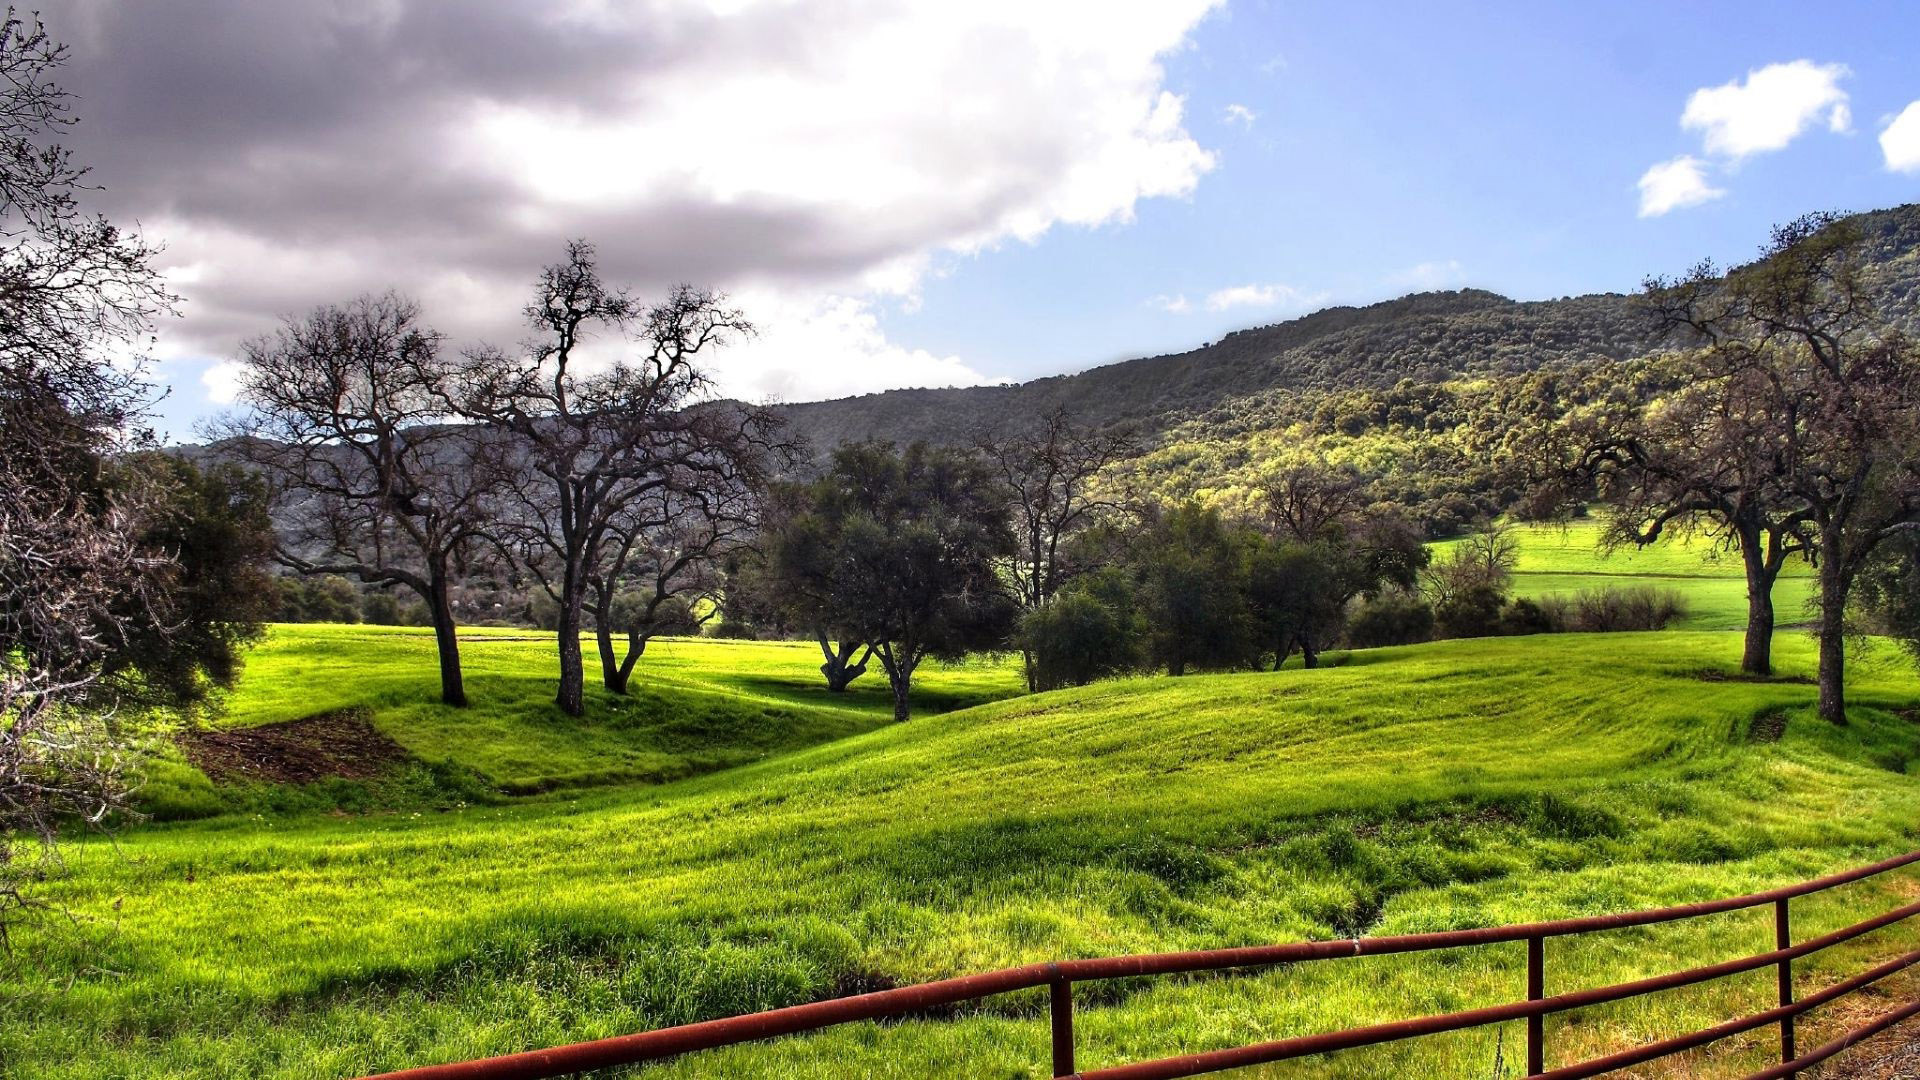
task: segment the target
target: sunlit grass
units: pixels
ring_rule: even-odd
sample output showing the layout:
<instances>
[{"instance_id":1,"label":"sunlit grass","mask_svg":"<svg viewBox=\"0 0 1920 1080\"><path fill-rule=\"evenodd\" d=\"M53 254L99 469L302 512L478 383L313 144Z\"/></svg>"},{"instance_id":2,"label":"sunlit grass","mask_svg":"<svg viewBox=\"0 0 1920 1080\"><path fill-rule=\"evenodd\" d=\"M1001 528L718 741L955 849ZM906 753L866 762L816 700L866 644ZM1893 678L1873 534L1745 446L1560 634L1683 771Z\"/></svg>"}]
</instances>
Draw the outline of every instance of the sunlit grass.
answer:
<instances>
[{"instance_id":1,"label":"sunlit grass","mask_svg":"<svg viewBox=\"0 0 1920 1080\"><path fill-rule=\"evenodd\" d=\"M1591 520L1559 524L1515 526L1512 533L1520 548L1513 581L1515 595L1535 599L1554 595L1569 596L1584 590L1647 587L1678 592L1687 602L1687 614L1672 628L1690 630L1723 630L1744 628L1748 616L1743 566L1736 552L1719 549L1705 537L1670 537L1645 548L1628 547L1608 552L1600 547L1600 524ZM1785 626L1810 620L1808 605L1815 592L1811 566L1802 560L1790 560L1776 583L1773 597L1779 624ZM1437 556L1461 542L1455 539L1431 545Z\"/></svg>"},{"instance_id":2,"label":"sunlit grass","mask_svg":"<svg viewBox=\"0 0 1920 1080\"><path fill-rule=\"evenodd\" d=\"M1670 633L1464 641L1360 653L1327 670L1123 681L917 718L676 783L583 789L446 813L229 817L129 830L117 844L72 843L70 876L45 886L81 923L47 922L21 936L0 1015L0 1059L23 1076L329 1076L541 1046L1042 959L1496 924L1708 898L1808 877L1914 847L1920 795L1907 763L1920 758L1920 729L1899 713L1920 701L1920 682L1893 652L1856 669L1854 725L1836 730L1813 719L1811 686L1702 680L1737 664L1738 635ZM1084 986L1081 1063L1090 1066L1515 999L1524 986L1519 948L1307 965L1250 977ZM689 1058L645 1073L659 1076L1044 1076L1046 1033L1038 996L1020 996L951 1018L864 1026ZM1555 945L1548 978L1557 991L1761 950L1770 942L1759 914ZM1556 1055L1594 1053L1768 1005L1771 979L1753 976L1554 1021ZM1496 1032L1484 1031L1275 1068L1273 1076L1493 1076ZM339 672L393 644L371 632L329 664L250 670L276 687L243 691L236 720L342 695ZM775 656L692 642L667 678L724 686L732 666ZM1803 935L1892 904L1892 883L1801 906ZM1767 1051L1764 1031L1713 1062L1730 1075ZM1790 717L1780 743L1749 742L1753 717L1778 710ZM407 741L399 675L385 690L382 726ZM1785 675L1811 670L1807 641L1789 633L1779 647ZM1845 954L1802 965L1809 987L1850 966ZM1892 950L1884 933L1849 951L1852 965ZM1507 1074L1517 1074L1517 1028L1505 1034ZM413 694L432 695L431 667L415 672ZM782 690L730 689L799 707Z\"/></svg>"}]
</instances>

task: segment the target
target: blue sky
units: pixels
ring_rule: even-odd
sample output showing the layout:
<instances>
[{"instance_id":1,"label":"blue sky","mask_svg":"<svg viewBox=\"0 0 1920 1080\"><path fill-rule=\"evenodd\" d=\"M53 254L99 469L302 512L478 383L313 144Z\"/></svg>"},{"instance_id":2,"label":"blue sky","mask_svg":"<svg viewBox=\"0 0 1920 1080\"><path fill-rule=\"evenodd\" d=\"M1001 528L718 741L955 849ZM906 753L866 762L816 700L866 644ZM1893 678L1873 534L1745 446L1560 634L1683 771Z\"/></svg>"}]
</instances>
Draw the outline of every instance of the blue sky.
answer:
<instances>
[{"instance_id":1,"label":"blue sky","mask_svg":"<svg viewBox=\"0 0 1920 1080\"><path fill-rule=\"evenodd\" d=\"M391 287L416 295L454 342L512 342L524 287L571 235L596 241L610 276L646 295L682 279L732 291L764 334L714 359L724 387L744 397L801 400L888 388L1030 378L1202 344L1232 329L1427 288L1482 287L1525 299L1634 288L1645 274L1751 255L1774 224L1811 210L1884 208L1920 198L1920 4L1368 4L1222 0L881 0L829 5L762 0L577 0L534 8L509 0L183 0L162 6L76 0L49 19L76 48L70 74L84 121L75 148L97 167L103 209L168 246L163 262L187 302L156 344L164 429L179 438L231 401L241 343L309 306Z\"/></svg>"},{"instance_id":2,"label":"blue sky","mask_svg":"<svg viewBox=\"0 0 1920 1080\"><path fill-rule=\"evenodd\" d=\"M1212 291L1250 282L1284 284L1325 304L1375 301L1424 287L1485 287L1523 300L1635 288L1649 272L1679 272L1702 257L1739 261L1755 252L1773 225L1814 209L1864 210L1920 200L1920 174L1889 172L1875 136L1890 117L1920 96L1920 4L1827 4L1817 18L1831 44L1813 47L1806 5L1312 4L1241 1L1207 19L1168 64L1170 87L1186 95L1189 129L1220 158L1189 198L1142 201L1132 223L1056 231L1032 246L1009 244L987 255L953 260L950 274L928 282L920 309L886 319L889 333L931 350L972 357L983 369L1023 378L1117 359L1189 348L1230 330L1299 312L1301 304L1210 312L1196 301ZM1724 197L1652 218L1637 217L1636 181L1651 164L1700 149L1700 136L1681 131L1680 113L1694 90L1744 78L1751 69L1801 59L1847 65L1854 131L1842 136L1815 128L1778 152L1752 155L1721 181ZM1184 293L1196 304L1185 315L1162 311L1150 298ZM1223 117L1237 103L1257 114L1250 126Z\"/></svg>"}]
</instances>

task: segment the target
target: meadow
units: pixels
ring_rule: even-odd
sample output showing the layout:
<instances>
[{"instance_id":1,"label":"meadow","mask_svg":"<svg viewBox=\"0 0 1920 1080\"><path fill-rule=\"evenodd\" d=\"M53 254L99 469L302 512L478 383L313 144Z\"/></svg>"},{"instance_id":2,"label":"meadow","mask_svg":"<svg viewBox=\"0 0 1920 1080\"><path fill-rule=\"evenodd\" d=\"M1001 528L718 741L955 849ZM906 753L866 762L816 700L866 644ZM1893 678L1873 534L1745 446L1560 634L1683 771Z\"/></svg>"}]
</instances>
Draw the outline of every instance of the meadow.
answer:
<instances>
[{"instance_id":1,"label":"meadow","mask_svg":"<svg viewBox=\"0 0 1920 1080\"><path fill-rule=\"evenodd\" d=\"M1600 545L1600 524L1589 519L1559 524L1519 525L1511 533L1518 544L1518 560L1513 577L1514 595L1534 599L1595 589L1649 587L1677 592L1686 600L1688 612L1673 628L1693 630L1731 630L1745 627L1748 601L1738 552L1721 550L1703 537L1670 537L1648 547L1604 551ZM1792 560L1785 566L1773 592L1777 619L1781 627L1810 622L1809 605L1814 596L1813 567L1804 561ZM1436 555L1461 542L1456 540L1431 545Z\"/></svg>"},{"instance_id":2,"label":"meadow","mask_svg":"<svg viewBox=\"0 0 1920 1080\"><path fill-rule=\"evenodd\" d=\"M1671 632L1459 641L1346 654L1325 670L1126 680L882 722L877 680L843 705L813 697L810 652L781 644L685 642L661 650L648 692L692 705L717 695L799 719L756 741L720 732L744 764L662 783L622 780L469 804L422 798L368 811L242 812L124 829L113 843L76 837L45 893L73 918L43 920L17 937L0 1015L0 1059L9 1075L44 1077L331 1077L560 1043L1041 959L1487 925L1709 898L1832 871L1916 846L1919 679L1890 648L1859 665L1854 725L1838 730L1813 719L1808 642L1781 635L1782 682L1722 681L1737 665L1737 634ZM287 626L256 654L229 720L241 724L372 699L378 725L412 748L523 779L574 775L599 755L673 753L656 730L597 707L576 729L540 701L548 666L539 641L475 643L475 710L431 720L432 667L400 667L415 633ZM1309 965L1243 977L1083 986L1082 1064L1101 1064L1512 999L1523 986L1520 951L1515 948ZM642 1069L646 1076L1044 1076L1046 1034L1038 997L1016 996L948 1017L862 1025ZM1769 937L1752 913L1555 945L1550 985L1564 989L1760 950ZM1554 1020L1556 1061L1765 1006L1772 976L1758 974ZM1274 1068L1270 1075L1452 1077L1515 1074L1518 1030L1486 1030ZM1912 892L1912 876L1804 904L1795 920L1807 935ZM956 703L1010 694L1017 675L986 661L930 676L928 694ZM1760 1061L1772 1043L1763 1031L1687 1065L1709 1075ZM1886 931L1810 964L1803 986L1895 947ZM552 739L530 769L516 748L545 729Z\"/></svg>"}]
</instances>

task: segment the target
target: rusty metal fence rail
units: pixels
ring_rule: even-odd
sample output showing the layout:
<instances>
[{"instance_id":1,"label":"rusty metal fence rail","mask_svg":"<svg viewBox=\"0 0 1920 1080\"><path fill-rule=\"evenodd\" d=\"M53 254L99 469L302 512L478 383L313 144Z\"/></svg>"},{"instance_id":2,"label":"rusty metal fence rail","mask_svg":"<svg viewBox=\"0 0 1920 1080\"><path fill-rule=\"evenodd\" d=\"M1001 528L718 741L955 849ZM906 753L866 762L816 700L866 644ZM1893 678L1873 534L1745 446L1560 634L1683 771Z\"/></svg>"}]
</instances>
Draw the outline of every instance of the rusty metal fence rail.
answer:
<instances>
[{"instance_id":1,"label":"rusty metal fence rail","mask_svg":"<svg viewBox=\"0 0 1920 1080\"><path fill-rule=\"evenodd\" d=\"M1526 1020L1526 1075L1563 1080L1595 1076L1686 1051L1763 1027L1778 1026L1780 1063L1742 1079L1761 1080L1790 1077L1920 1013L1920 1000L1906 1004L1804 1053L1797 1051L1795 1021L1801 1014L1861 990L1920 962L1920 950L1906 953L1796 1000L1792 961L1920 915L1918 901L1796 944L1792 943L1790 901L1920 862L1920 850L1840 874L1744 896L1643 911L1471 930L1041 963L735 1017L491 1058L406 1069L365 1080L541 1080L863 1021L883 1019L1026 989L1049 988L1053 1076L1101 1080L1167 1080L1505 1022ZM1527 950L1525 1001L1193 1054L1086 1070L1076 1069L1073 992L1075 983L1121 978L1268 967L1279 964L1525 942ZM1552 938L1670 922L1771 905L1774 915L1774 949L1751 956L1625 983L1546 996L1545 943ZM1583 1062L1546 1070L1547 1016L1771 967L1777 971L1778 1006L1763 1012Z\"/></svg>"}]
</instances>

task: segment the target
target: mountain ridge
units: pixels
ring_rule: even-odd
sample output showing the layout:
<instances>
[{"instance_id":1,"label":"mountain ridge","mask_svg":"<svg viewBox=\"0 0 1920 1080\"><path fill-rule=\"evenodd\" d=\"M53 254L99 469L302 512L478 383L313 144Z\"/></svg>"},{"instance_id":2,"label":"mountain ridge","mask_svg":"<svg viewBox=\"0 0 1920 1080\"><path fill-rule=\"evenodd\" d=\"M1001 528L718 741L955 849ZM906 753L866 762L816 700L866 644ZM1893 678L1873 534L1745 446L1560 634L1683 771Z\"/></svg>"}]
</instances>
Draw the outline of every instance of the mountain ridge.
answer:
<instances>
[{"instance_id":1,"label":"mountain ridge","mask_svg":"<svg viewBox=\"0 0 1920 1080\"><path fill-rule=\"evenodd\" d=\"M1419 292L1366 305L1336 305L1289 320L1237 330L1191 350L1133 358L1010 385L900 389L831 400L779 405L794 429L821 452L842 442L866 438L958 444L971 441L982 431L1065 407L1081 422L1102 426L1125 424L1152 435L1233 400L1277 392L1390 387L1404 379L1425 382L1526 372L1551 364L1633 359L1657 348L1660 337L1629 294L1599 292L1557 299L1521 301L1485 289ZM1900 323L1912 328L1920 295L1920 203L1847 215L1865 234L1869 265L1881 277Z\"/></svg>"}]
</instances>

